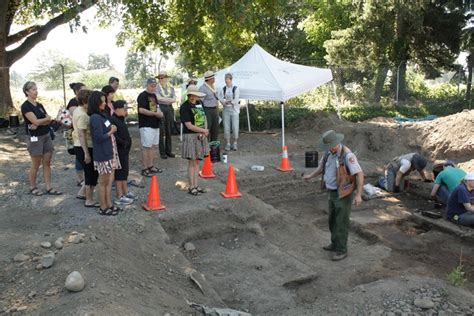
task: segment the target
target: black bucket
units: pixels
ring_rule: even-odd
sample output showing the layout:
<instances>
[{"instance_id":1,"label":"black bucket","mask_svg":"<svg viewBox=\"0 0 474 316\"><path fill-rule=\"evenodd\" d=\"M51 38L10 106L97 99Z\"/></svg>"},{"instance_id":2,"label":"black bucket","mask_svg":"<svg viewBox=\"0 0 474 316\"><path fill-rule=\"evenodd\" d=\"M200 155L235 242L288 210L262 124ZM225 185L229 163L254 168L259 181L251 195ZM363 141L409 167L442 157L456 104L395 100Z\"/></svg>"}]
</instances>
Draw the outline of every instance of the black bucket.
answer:
<instances>
[{"instance_id":1,"label":"black bucket","mask_svg":"<svg viewBox=\"0 0 474 316\"><path fill-rule=\"evenodd\" d=\"M19 116L17 114L13 114L9 116L9 124L11 128L19 127L20 125Z\"/></svg>"},{"instance_id":2,"label":"black bucket","mask_svg":"<svg viewBox=\"0 0 474 316\"><path fill-rule=\"evenodd\" d=\"M219 162L221 161L220 150L220 142L218 141L212 141L214 142L209 142L210 153L211 161L212 163Z\"/></svg>"},{"instance_id":3,"label":"black bucket","mask_svg":"<svg viewBox=\"0 0 474 316\"><path fill-rule=\"evenodd\" d=\"M305 153L305 167L308 168L317 168L318 166L318 152L316 151L310 151Z\"/></svg>"}]
</instances>

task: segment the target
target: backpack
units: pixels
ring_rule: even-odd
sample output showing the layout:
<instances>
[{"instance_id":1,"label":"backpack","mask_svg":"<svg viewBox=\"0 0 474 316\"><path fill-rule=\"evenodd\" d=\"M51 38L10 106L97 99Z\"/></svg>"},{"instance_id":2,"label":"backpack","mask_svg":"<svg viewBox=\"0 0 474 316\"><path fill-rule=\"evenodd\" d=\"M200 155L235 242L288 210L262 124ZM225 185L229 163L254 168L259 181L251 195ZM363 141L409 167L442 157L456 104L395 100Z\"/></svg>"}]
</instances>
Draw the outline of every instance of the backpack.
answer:
<instances>
[{"instance_id":1,"label":"backpack","mask_svg":"<svg viewBox=\"0 0 474 316\"><path fill-rule=\"evenodd\" d=\"M234 99L235 97L235 93L237 86L233 86L232 89L232 98ZM223 88L223 91L225 97L226 91L226 86L227 88L226 84Z\"/></svg>"}]
</instances>

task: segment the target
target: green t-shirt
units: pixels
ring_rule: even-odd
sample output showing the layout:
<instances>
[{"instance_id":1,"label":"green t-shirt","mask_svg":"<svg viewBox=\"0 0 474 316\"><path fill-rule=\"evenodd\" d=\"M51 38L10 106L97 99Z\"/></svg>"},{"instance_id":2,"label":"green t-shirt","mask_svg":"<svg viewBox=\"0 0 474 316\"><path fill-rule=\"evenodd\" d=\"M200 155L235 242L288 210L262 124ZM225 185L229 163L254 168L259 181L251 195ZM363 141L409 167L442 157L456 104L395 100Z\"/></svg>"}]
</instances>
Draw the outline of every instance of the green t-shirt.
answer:
<instances>
[{"instance_id":1,"label":"green t-shirt","mask_svg":"<svg viewBox=\"0 0 474 316\"><path fill-rule=\"evenodd\" d=\"M437 176L435 180L435 184L437 184L442 185L442 184L446 185L450 193L459 185L466 174L466 172L459 168L449 166L444 168L444 170L440 172Z\"/></svg>"}]
</instances>

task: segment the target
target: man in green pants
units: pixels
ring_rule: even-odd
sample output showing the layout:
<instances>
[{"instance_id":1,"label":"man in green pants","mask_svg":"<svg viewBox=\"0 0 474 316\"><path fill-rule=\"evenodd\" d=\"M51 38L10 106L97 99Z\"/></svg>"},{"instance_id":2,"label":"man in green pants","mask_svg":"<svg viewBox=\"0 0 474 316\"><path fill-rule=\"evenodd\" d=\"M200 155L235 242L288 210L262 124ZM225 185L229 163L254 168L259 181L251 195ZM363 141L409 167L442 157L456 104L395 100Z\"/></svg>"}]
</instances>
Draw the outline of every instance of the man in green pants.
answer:
<instances>
[{"instance_id":1,"label":"man in green pants","mask_svg":"<svg viewBox=\"0 0 474 316\"><path fill-rule=\"evenodd\" d=\"M350 225L350 217L351 207L353 203L357 206L362 202L362 197L364 179L364 175L355 155L345 146L340 143L344 138L344 134L337 134L334 130L329 130L322 135L319 145L320 149L325 152L323 156L320 160L319 167L313 172L302 177L305 181L322 174L322 182L324 186L328 191L329 221L329 227L331 234L331 244L322 248L325 250L333 252L332 260L336 261L344 259L347 255L347 243Z\"/></svg>"}]
</instances>

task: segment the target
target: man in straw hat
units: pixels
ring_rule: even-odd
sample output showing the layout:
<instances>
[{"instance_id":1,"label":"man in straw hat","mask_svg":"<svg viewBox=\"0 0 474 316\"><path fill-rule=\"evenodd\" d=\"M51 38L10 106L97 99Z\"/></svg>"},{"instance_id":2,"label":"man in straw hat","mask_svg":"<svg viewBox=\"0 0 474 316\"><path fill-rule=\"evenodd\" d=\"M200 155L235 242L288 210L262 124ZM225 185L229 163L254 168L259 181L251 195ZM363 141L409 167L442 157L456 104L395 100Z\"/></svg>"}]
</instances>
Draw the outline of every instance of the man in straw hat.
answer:
<instances>
[{"instance_id":1,"label":"man in straw hat","mask_svg":"<svg viewBox=\"0 0 474 316\"><path fill-rule=\"evenodd\" d=\"M157 87L156 93L159 107L164 116L161 121L160 130L160 138L159 145L160 155L161 159L174 158L175 156L172 151L172 128L174 121L174 114L173 103L176 102L176 96L174 88L169 84L168 79L169 77L166 71L161 71L156 78L159 80Z\"/></svg>"},{"instance_id":2,"label":"man in straw hat","mask_svg":"<svg viewBox=\"0 0 474 316\"><path fill-rule=\"evenodd\" d=\"M304 181L322 175L322 184L328 191L329 221L329 227L331 234L331 244L322 248L325 250L333 252L332 260L336 261L344 259L347 255L347 244L350 222L350 215L352 203L359 206L362 201L362 197L364 179L364 175L355 155L345 146L341 143L344 138L344 134L339 134L332 130L324 132L319 143L319 148L325 152L319 163L319 167L313 172L308 175L303 176Z\"/></svg>"},{"instance_id":3,"label":"man in straw hat","mask_svg":"<svg viewBox=\"0 0 474 316\"><path fill-rule=\"evenodd\" d=\"M474 226L474 171L466 174L462 183L456 187L449 197L447 207L447 219L452 221L457 224L467 226Z\"/></svg>"},{"instance_id":4,"label":"man in straw hat","mask_svg":"<svg viewBox=\"0 0 474 316\"><path fill-rule=\"evenodd\" d=\"M202 98L204 109L207 119L209 131L209 141L218 141L219 115L218 105L219 101L216 90L214 86L215 78L214 72L210 71L206 71L204 74L204 84L200 86L199 91L206 95Z\"/></svg>"}]
</instances>

